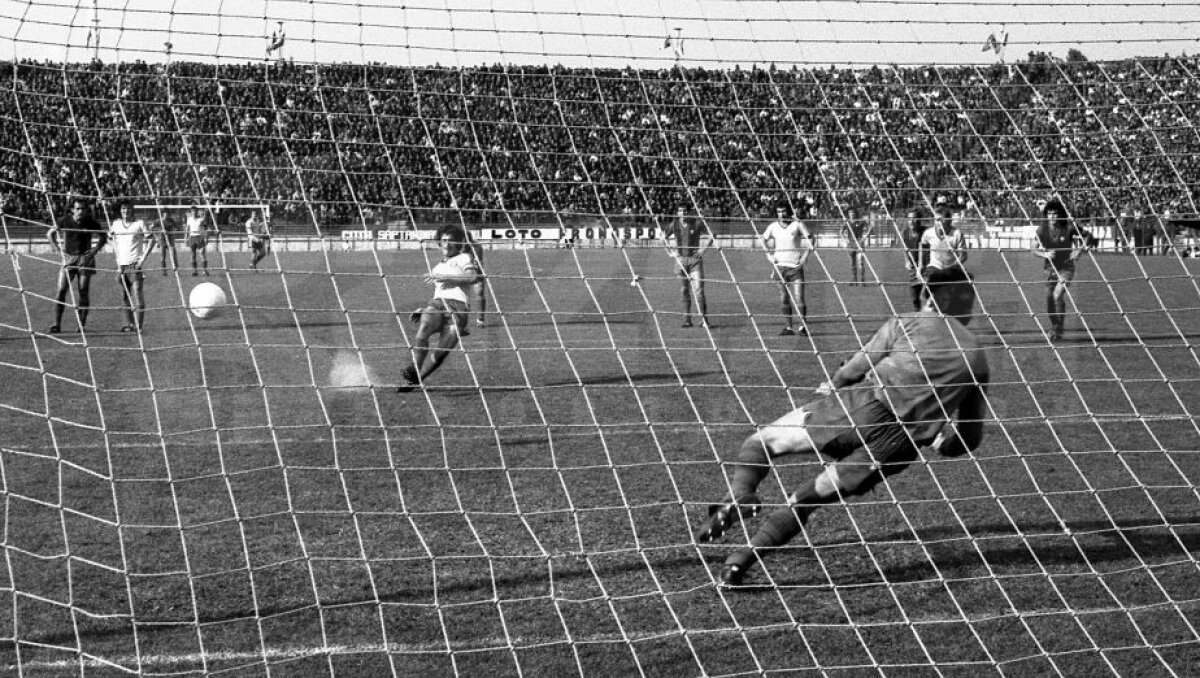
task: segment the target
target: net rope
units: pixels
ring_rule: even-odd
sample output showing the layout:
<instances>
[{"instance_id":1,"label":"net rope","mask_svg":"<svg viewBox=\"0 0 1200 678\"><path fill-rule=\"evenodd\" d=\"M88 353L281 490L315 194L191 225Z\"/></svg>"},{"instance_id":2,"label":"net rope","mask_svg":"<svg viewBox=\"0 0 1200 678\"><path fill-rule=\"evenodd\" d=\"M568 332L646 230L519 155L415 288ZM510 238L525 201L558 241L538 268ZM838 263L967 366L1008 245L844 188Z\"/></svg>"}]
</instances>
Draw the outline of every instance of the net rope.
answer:
<instances>
[{"instance_id":1,"label":"net rope","mask_svg":"<svg viewBox=\"0 0 1200 678\"><path fill-rule=\"evenodd\" d=\"M4 266L0 268L0 498L0 670L17 675L282 675L769 675L788 672L1192 675L1200 668L1197 456L1196 249L1200 92L1193 2L1063 2L1069 21L1038 3L928 2L937 19L895 0L770 3L711 0L535 11L503 0L482 5L267 0L207 7L179 0L164 7L135 0L94 11L84 3L13 3L0 10L0 33L14 57L0 66ZM746 592L717 586L723 557L752 538L756 522L740 522L719 545L696 542L708 505L734 493L732 462L744 437L800 405L910 299L900 245L907 211L947 208L968 238L978 300L973 330L988 348L993 374L983 447L954 460L930 453L868 494L822 508L793 543L764 559ZM221 233L203 270L182 255L176 271L146 263L147 331L116 332L121 302L111 244L98 258L86 331L72 289L62 333L47 333L61 257L45 243L75 195L89 200L106 228L125 197L152 223L197 203ZM430 296L424 280L443 259L432 243L440 227L467 228L481 248L487 310L421 390L396 394L419 332L409 315ZM1101 239L1067 292L1069 341L1055 343L1044 307L1046 273L1029 251L1042 200L1055 195ZM817 247L806 268L807 335L779 338L781 291L762 241L778 205L807 224ZM681 205L718 237L704 261L710 324L683 330L677 258L662 237ZM777 458L760 490L769 509L825 464L815 457ZM847 284L845 227L854 211L872 224L861 286ZM273 228L268 267L252 271L242 218L266 206ZM188 292L197 281L217 282L231 300L221 317L204 321L187 312ZM1050 56L1069 47L1103 53L1096 61Z\"/></svg>"}]
</instances>

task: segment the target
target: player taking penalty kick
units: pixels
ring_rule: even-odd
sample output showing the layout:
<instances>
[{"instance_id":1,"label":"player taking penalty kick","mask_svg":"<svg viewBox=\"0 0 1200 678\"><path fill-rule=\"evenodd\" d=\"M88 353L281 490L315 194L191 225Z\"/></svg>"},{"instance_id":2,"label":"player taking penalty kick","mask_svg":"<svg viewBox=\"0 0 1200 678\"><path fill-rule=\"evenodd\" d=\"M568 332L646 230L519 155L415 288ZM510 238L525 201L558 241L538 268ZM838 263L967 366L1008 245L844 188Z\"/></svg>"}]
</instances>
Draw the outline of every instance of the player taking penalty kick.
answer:
<instances>
[{"instance_id":1,"label":"player taking penalty kick","mask_svg":"<svg viewBox=\"0 0 1200 678\"><path fill-rule=\"evenodd\" d=\"M425 278L426 283L434 286L434 297L426 306L412 314L412 319L419 324L412 347L413 363L403 371L404 384L397 388L398 392L409 392L421 385L434 372L438 369L458 343L460 334L467 327L468 303L466 289L483 279L473 257L465 248L466 236L460 229L442 233L439 242L444 257ZM430 344L434 334L438 336L436 343Z\"/></svg>"},{"instance_id":2,"label":"player taking penalty kick","mask_svg":"<svg viewBox=\"0 0 1200 678\"><path fill-rule=\"evenodd\" d=\"M724 586L739 586L755 562L800 534L807 519L819 507L868 492L887 477L900 472L919 457L919 448L928 445L935 452L953 458L976 448L982 440L989 372L985 355L974 335L966 327L974 301L973 285L959 266L945 271L933 270L928 277L922 310L900 314L885 323L865 345L816 390L820 397L766 426L744 442L733 464L732 493L723 503L709 507L709 517L695 537L705 543L722 537L739 519L756 515L760 508L757 487L768 474L771 459L787 454L816 452L828 462L825 469L786 497L787 505L771 514L751 538L749 547L736 550L727 559L719 579Z\"/></svg>"}]
</instances>

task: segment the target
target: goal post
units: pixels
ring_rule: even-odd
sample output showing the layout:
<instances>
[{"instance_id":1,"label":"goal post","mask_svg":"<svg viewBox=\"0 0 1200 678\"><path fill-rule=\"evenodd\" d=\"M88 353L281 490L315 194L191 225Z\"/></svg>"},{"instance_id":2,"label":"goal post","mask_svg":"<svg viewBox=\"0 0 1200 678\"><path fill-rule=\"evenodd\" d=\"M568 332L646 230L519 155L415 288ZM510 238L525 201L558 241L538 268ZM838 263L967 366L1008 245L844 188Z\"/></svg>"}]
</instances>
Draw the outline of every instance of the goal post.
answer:
<instances>
[{"instance_id":1,"label":"goal post","mask_svg":"<svg viewBox=\"0 0 1200 678\"><path fill-rule=\"evenodd\" d=\"M1200 225L1200 67L1195 3L1181 0L1043 3L664 0L659 3L396 3L98 0L86 9L31 2L1 19L0 126L7 159L0 171L5 254L0 260L0 665L2 675L608 676L745 675L1195 675L1200 672L1200 461L1197 242ZM176 248L150 254L149 275L128 268L133 244L103 213L113 196L134 196L136 218L173 223ZM960 265L977 299L965 330L929 309L927 279ZM59 256L41 231L68 218L78 196L110 237L98 254L75 241ZM896 430L932 432L960 401L984 433L973 451L970 421L944 446L897 446ZM174 261L192 206L222 235ZM253 214L272 224L281 247L251 247L245 224ZM744 587L722 586L727 559L754 546ZM203 319L187 308L198 285L229 302ZM933 350L916 350L925 321L950 328ZM135 290L147 308L141 332L122 319ZM714 536L710 522L732 496L745 505ZM980 345L990 376L961 376ZM901 405L914 392L935 398L920 412Z\"/></svg>"}]
</instances>

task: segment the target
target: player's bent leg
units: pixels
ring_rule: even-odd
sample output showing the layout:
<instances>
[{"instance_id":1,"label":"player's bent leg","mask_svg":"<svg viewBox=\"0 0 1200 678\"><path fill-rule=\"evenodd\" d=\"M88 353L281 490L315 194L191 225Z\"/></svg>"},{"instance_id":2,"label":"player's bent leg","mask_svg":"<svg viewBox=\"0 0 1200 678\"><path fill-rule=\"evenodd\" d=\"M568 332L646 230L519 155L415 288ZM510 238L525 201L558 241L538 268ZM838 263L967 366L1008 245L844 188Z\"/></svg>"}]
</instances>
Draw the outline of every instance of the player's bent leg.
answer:
<instances>
[{"instance_id":1,"label":"player's bent leg","mask_svg":"<svg viewBox=\"0 0 1200 678\"><path fill-rule=\"evenodd\" d=\"M781 455L816 451L811 437L804 426L808 413L805 409L800 408L778 419L744 441L733 465L733 477L730 484L731 494L723 503L710 506L705 524L696 534L696 539L702 543L721 538L734 525L742 519L752 517L760 511L761 503L756 490L770 470L770 459Z\"/></svg>"},{"instance_id":2,"label":"player's bent leg","mask_svg":"<svg viewBox=\"0 0 1200 678\"><path fill-rule=\"evenodd\" d=\"M429 357L420 373L421 381L425 381L428 377L438 370L454 348L458 346L459 340L458 335L453 331L448 331L444 330L441 334L436 346L430 349Z\"/></svg>"},{"instance_id":3,"label":"player's bent leg","mask_svg":"<svg viewBox=\"0 0 1200 678\"><path fill-rule=\"evenodd\" d=\"M418 327L411 346L412 363L403 370L404 383L397 390L402 392L411 391L420 384L422 370L429 352L429 345L432 335L442 332L442 314L440 308L431 304L413 313L411 317L418 322Z\"/></svg>"},{"instance_id":4,"label":"player's bent leg","mask_svg":"<svg viewBox=\"0 0 1200 678\"><path fill-rule=\"evenodd\" d=\"M842 497L857 496L867 493L885 478L900 472L909 466L919 455L918 447L891 413L880 404L860 395L860 401L848 404L847 420L841 420L829 401L815 401L813 418L819 423L837 423L841 429L831 440L821 443L821 448L837 456L839 451L852 450L838 461L829 465L788 497L788 506L771 514L751 539L750 548L740 549L729 556L721 575L722 584L733 586L740 584L754 563L766 552L784 545L801 533L810 515L820 507L837 501ZM818 439L825 440L828 432L817 431Z\"/></svg>"}]
</instances>

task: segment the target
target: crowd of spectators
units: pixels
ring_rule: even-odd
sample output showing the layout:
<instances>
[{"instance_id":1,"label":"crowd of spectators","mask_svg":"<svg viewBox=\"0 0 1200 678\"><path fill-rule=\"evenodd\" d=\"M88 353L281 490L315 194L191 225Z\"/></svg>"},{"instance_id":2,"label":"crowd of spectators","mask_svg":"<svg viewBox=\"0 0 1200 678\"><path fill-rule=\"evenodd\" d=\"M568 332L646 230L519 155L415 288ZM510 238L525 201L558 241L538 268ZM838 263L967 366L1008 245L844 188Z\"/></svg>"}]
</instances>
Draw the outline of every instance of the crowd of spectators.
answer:
<instances>
[{"instance_id":1,"label":"crowd of spectators","mask_svg":"<svg viewBox=\"0 0 1200 678\"><path fill-rule=\"evenodd\" d=\"M1077 217L1114 218L1121 212L1195 214L1200 159L1200 58L1161 58L1103 62L1038 61L989 67L757 68L644 70L509 66L411 68L378 64L213 63L4 63L0 71L0 133L8 162L0 166L6 212L46 224L71 195L161 204L268 203L281 220L318 227L366 224L386 213L417 224L437 214L462 214L468 222L503 221L533 214L583 213L608 217L671 214L681 201L712 217L745 218L771 214L780 199L813 216L841 218L847 210L903 210L944 196L958 211L983 218L1032 216L1032 202L1052 186Z\"/></svg>"}]
</instances>

